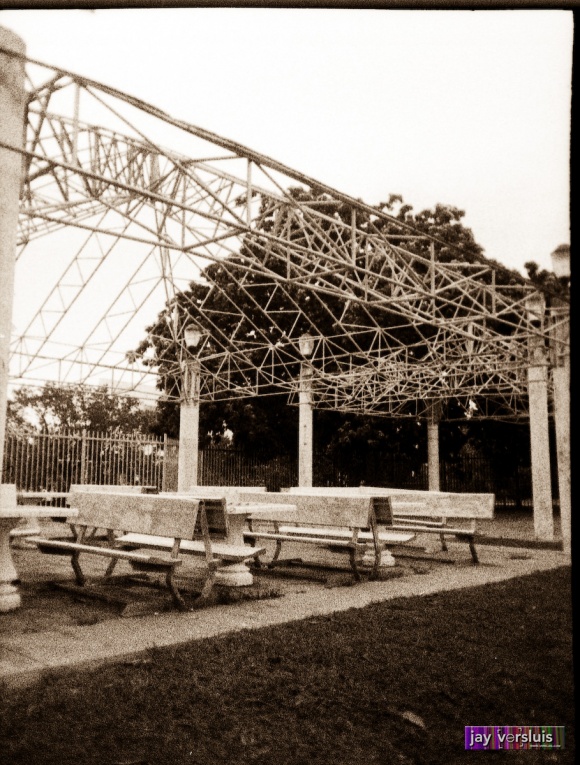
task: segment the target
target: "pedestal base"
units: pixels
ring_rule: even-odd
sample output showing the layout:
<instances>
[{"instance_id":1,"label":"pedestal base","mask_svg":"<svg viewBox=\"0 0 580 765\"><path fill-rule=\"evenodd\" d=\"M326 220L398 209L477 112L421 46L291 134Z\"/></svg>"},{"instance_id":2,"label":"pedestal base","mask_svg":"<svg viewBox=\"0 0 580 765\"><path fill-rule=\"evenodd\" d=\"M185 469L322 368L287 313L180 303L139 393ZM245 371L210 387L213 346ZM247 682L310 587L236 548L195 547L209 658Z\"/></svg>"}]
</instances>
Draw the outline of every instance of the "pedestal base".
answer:
<instances>
[{"instance_id":1,"label":"pedestal base","mask_svg":"<svg viewBox=\"0 0 580 765\"><path fill-rule=\"evenodd\" d=\"M0 584L0 612L4 613L9 611L18 609L21 605L21 597L16 587L7 583Z\"/></svg>"},{"instance_id":2,"label":"pedestal base","mask_svg":"<svg viewBox=\"0 0 580 765\"><path fill-rule=\"evenodd\" d=\"M236 587L249 586L253 584L253 576L247 565L242 563L222 567L216 572L215 583L218 584Z\"/></svg>"},{"instance_id":3,"label":"pedestal base","mask_svg":"<svg viewBox=\"0 0 580 765\"><path fill-rule=\"evenodd\" d=\"M381 567L391 567L397 565L394 557L390 551L385 549L381 551L381 555L379 565ZM375 560L375 555L374 550L367 550L362 559L363 565L370 566L374 566Z\"/></svg>"}]
</instances>

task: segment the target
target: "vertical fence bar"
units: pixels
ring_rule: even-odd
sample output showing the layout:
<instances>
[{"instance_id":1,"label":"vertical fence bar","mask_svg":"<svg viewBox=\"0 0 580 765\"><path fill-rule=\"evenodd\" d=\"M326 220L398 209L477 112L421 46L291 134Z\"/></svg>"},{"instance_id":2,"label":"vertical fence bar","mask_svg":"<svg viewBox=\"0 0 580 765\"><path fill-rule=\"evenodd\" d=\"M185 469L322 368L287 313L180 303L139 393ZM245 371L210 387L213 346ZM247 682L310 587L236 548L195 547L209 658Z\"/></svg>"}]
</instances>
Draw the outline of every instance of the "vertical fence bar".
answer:
<instances>
[{"instance_id":1,"label":"vertical fence bar","mask_svg":"<svg viewBox=\"0 0 580 765\"><path fill-rule=\"evenodd\" d=\"M163 438L163 451L162 464L161 487L161 491L167 491L167 475L168 453L168 440L167 435L168 434L164 433ZM200 460L202 466L204 461Z\"/></svg>"},{"instance_id":2,"label":"vertical fence bar","mask_svg":"<svg viewBox=\"0 0 580 765\"><path fill-rule=\"evenodd\" d=\"M38 436L35 436L33 442L31 445L30 458L30 462L27 462L28 467L26 485L26 490L32 490L32 477L37 474L38 458Z\"/></svg>"},{"instance_id":3,"label":"vertical fence bar","mask_svg":"<svg viewBox=\"0 0 580 765\"><path fill-rule=\"evenodd\" d=\"M88 484L87 475L87 463L86 465L87 457L87 431L83 428L81 435L81 444L80 467L80 478L81 476L80 484Z\"/></svg>"},{"instance_id":4,"label":"vertical fence bar","mask_svg":"<svg viewBox=\"0 0 580 765\"><path fill-rule=\"evenodd\" d=\"M17 445L15 454L16 458L15 481L18 489L23 487L22 479L23 451L25 447L25 441L19 441Z\"/></svg>"},{"instance_id":5,"label":"vertical fence bar","mask_svg":"<svg viewBox=\"0 0 580 765\"><path fill-rule=\"evenodd\" d=\"M103 484L106 482L105 469L106 462L103 455L104 449L104 444L102 436L102 433L99 432L94 434L94 438L92 443L94 464L95 464L97 468L96 483Z\"/></svg>"}]
</instances>

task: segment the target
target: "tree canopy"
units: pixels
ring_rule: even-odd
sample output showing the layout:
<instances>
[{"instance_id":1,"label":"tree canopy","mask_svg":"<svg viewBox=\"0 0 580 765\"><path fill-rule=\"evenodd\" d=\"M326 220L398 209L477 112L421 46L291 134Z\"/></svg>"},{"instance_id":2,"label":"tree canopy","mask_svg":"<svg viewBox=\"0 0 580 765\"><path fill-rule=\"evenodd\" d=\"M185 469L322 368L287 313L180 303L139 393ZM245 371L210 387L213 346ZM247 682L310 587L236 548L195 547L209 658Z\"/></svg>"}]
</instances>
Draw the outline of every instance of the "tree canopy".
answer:
<instances>
[{"instance_id":1,"label":"tree canopy","mask_svg":"<svg viewBox=\"0 0 580 765\"><path fill-rule=\"evenodd\" d=\"M122 397L112 393L106 385L95 388L88 386L62 386L48 381L43 388L33 388L25 386L15 391L12 398L8 403L8 432L17 433L39 430L51 432L63 429L77 430L84 429L100 432L114 431L150 433L155 423L156 413L152 410L143 409L138 399L131 397Z\"/></svg>"}]
</instances>

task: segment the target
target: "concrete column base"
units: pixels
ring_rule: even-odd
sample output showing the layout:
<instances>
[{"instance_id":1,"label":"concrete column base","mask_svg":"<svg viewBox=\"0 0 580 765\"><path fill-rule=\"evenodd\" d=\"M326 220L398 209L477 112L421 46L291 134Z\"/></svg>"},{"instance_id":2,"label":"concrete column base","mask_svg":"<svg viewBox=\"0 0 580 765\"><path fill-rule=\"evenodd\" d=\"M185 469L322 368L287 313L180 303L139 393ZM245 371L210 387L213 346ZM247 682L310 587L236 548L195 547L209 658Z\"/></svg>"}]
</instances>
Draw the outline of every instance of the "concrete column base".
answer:
<instances>
[{"instance_id":1,"label":"concrete column base","mask_svg":"<svg viewBox=\"0 0 580 765\"><path fill-rule=\"evenodd\" d=\"M253 584L253 576L247 564L243 563L221 567L216 571L215 583L218 584L235 587L249 586Z\"/></svg>"}]
</instances>

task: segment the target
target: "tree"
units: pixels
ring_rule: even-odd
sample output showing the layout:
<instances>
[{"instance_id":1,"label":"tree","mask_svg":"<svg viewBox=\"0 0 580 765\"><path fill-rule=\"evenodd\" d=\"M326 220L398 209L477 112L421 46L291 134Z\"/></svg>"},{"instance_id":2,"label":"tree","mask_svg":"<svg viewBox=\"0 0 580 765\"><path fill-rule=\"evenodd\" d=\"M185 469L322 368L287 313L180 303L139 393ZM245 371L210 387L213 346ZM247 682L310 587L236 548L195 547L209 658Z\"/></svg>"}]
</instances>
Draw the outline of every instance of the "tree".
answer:
<instances>
[{"instance_id":1,"label":"tree","mask_svg":"<svg viewBox=\"0 0 580 765\"><path fill-rule=\"evenodd\" d=\"M28 432L32 430L53 431L61 429L86 429L95 431L150 432L155 420L155 411L143 409L137 399L130 397L121 397L109 391L106 385L95 388L80 385L63 387L53 382L47 382L43 388L22 387L14 392L13 400L9 402L7 422L11 432Z\"/></svg>"},{"instance_id":2,"label":"tree","mask_svg":"<svg viewBox=\"0 0 580 765\"><path fill-rule=\"evenodd\" d=\"M539 289L550 296L559 299L563 298L569 300L570 276L558 277L552 272L541 268L535 261L529 261L524 264L530 281L537 285ZM565 249L570 250L568 245L560 245L556 250Z\"/></svg>"}]
</instances>

